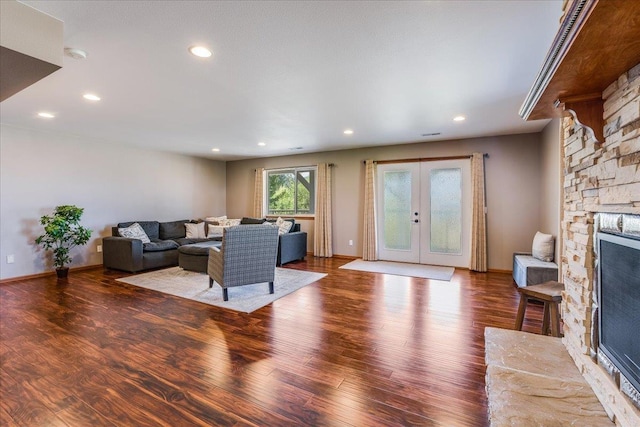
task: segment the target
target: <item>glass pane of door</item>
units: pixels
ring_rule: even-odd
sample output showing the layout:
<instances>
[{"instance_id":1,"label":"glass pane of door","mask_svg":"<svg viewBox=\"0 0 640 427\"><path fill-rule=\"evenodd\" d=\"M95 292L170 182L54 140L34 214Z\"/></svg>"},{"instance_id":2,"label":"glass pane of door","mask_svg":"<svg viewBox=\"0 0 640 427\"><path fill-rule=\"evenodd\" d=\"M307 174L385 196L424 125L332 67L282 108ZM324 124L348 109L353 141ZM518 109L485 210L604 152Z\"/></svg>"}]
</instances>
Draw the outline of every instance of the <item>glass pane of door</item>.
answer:
<instances>
[{"instance_id":1,"label":"glass pane of door","mask_svg":"<svg viewBox=\"0 0 640 427\"><path fill-rule=\"evenodd\" d=\"M458 168L447 168L445 169L434 169L430 171L430 251L435 253L450 254L462 254L462 171Z\"/></svg>"},{"instance_id":2,"label":"glass pane of door","mask_svg":"<svg viewBox=\"0 0 640 427\"><path fill-rule=\"evenodd\" d=\"M384 204L383 208L384 212L384 224L383 228L384 236L384 247L388 249L405 250L411 250L411 225L410 218L412 206L411 204L412 200L411 171L389 171L384 173Z\"/></svg>"}]
</instances>

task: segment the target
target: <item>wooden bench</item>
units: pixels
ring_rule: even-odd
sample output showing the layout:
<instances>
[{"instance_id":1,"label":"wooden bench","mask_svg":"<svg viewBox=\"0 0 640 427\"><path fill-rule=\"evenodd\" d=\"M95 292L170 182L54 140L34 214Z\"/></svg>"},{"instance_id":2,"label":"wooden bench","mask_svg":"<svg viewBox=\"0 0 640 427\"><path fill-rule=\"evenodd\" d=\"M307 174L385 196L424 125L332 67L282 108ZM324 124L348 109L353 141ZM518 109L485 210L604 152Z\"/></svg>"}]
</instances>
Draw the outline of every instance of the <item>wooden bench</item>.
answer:
<instances>
[{"instance_id":1,"label":"wooden bench","mask_svg":"<svg viewBox=\"0 0 640 427\"><path fill-rule=\"evenodd\" d=\"M614 426L591 388L581 374L559 338L503 329L487 327L485 333L486 390L487 390L490 423L492 427L513 426Z\"/></svg>"},{"instance_id":2,"label":"wooden bench","mask_svg":"<svg viewBox=\"0 0 640 427\"><path fill-rule=\"evenodd\" d=\"M542 284L518 288L520 295L520 301L516 319L515 329L521 331L527 306L530 300L540 302L544 304L542 328L542 334L547 336L550 330L552 336L557 337L561 337L559 304L562 302L562 292L564 289L564 284L554 281L550 281Z\"/></svg>"}]
</instances>

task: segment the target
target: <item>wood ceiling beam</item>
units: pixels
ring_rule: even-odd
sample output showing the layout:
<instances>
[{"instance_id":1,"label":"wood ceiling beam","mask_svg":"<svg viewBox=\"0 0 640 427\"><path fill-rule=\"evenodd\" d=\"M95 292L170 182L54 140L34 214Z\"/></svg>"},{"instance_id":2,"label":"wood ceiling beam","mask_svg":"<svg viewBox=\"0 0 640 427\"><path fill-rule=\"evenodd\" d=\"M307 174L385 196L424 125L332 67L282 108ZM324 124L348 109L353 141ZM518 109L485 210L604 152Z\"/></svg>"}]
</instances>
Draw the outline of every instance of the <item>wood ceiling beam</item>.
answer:
<instances>
[{"instance_id":1,"label":"wood ceiling beam","mask_svg":"<svg viewBox=\"0 0 640 427\"><path fill-rule=\"evenodd\" d=\"M568 113L576 116L579 122L592 130L597 140L603 142L603 129L602 92L623 73L640 63L640 2L633 0L574 0L567 8L559 29L542 67L520 110L520 116L526 120L536 120L563 116Z\"/></svg>"}]
</instances>

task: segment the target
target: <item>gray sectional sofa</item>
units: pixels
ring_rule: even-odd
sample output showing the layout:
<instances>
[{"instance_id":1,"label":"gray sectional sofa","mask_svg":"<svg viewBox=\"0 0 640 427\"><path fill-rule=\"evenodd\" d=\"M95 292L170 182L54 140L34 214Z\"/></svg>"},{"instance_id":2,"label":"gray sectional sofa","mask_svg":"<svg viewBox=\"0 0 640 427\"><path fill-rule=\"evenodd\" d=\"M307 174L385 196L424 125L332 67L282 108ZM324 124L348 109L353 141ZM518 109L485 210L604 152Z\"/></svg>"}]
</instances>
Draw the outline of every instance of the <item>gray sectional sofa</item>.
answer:
<instances>
[{"instance_id":1,"label":"gray sectional sofa","mask_svg":"<svg viewBox=\"0 0 640 427\"><path fill-rule=\"evenodd\" d=\"M112 228L112 236L103 238L103 264L105 268L134 272L163 267L177 266L179 259L178 247L182 246L222 239L218 237L209 239L187 238L186 234L185 223L194 222L190 220L179 220L170 222L148 221L137 221L123 222ZM279 242L277 264L281 265L296 260L302 259L306 256L307 240L307 232L301 232L299 224L295 224L295 220L290 219L294 224L289 232L279 236ZM118 228L128 227L136 222L141 226L151 241L150 243L143 243L138 239L119 237ZM251 218L244 218L242 224L255 224Z\"/></svg>"},{"instance_id":2,"label":"gray sectional sofa","mask_svg":"<svg viewBox=\"0 0 640 427\"><path fill-rule=\"evenodd\" d=\"M289 232L279 236L279 242L277 256L277 264L278 266L297 260L302 260L306 256L307 250L307 233L300 230L300 224L295 222L295 219L287 219L285 220L294 223L289 231ZM265 221L274 223L274 220L268 220L264 218L255 218L243 217L240 223L245 225L256 224L260 224L265 222Z\"/></svg>"}]
</instances>

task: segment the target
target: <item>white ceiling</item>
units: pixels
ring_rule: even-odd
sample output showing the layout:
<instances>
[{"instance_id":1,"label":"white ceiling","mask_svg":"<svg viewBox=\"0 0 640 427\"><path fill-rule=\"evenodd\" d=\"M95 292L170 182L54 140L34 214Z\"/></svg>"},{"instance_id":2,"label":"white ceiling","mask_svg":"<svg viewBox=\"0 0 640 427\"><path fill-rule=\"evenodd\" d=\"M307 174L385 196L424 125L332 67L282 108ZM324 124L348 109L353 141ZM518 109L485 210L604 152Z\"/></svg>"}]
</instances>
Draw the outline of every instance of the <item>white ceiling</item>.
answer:
<instances>
[{"instance_id":1,"label":"white ceiling","mask_svg":"<svg viewBox=\"0 0 640 427\"><path fill-rule=\"evenodd\" d=\"M100 143L117 143L225 160L382 145L540 131L547 121L524 122L517 113L540 67L558 27L562 0L475 1L410 2L358 1L329 2L293 1L260 2L158 1L23 1L27 4L64 21L64 44L89 52L86 61L65 57L63 68L0 104L1 123L74 135ZM206 44L215 54L209 59L197 59L186 50L194 44ZM95 104L81 98L88 91L103 97ZM36 117L39 111L51 111L57 117L49 120ZM459 113L468 117L463 123L451 121ZM350 137L342 133L347 127L355 131ZM440 132L440 136L424 137L422 134Z\"/></svg>"}]
</instances>

